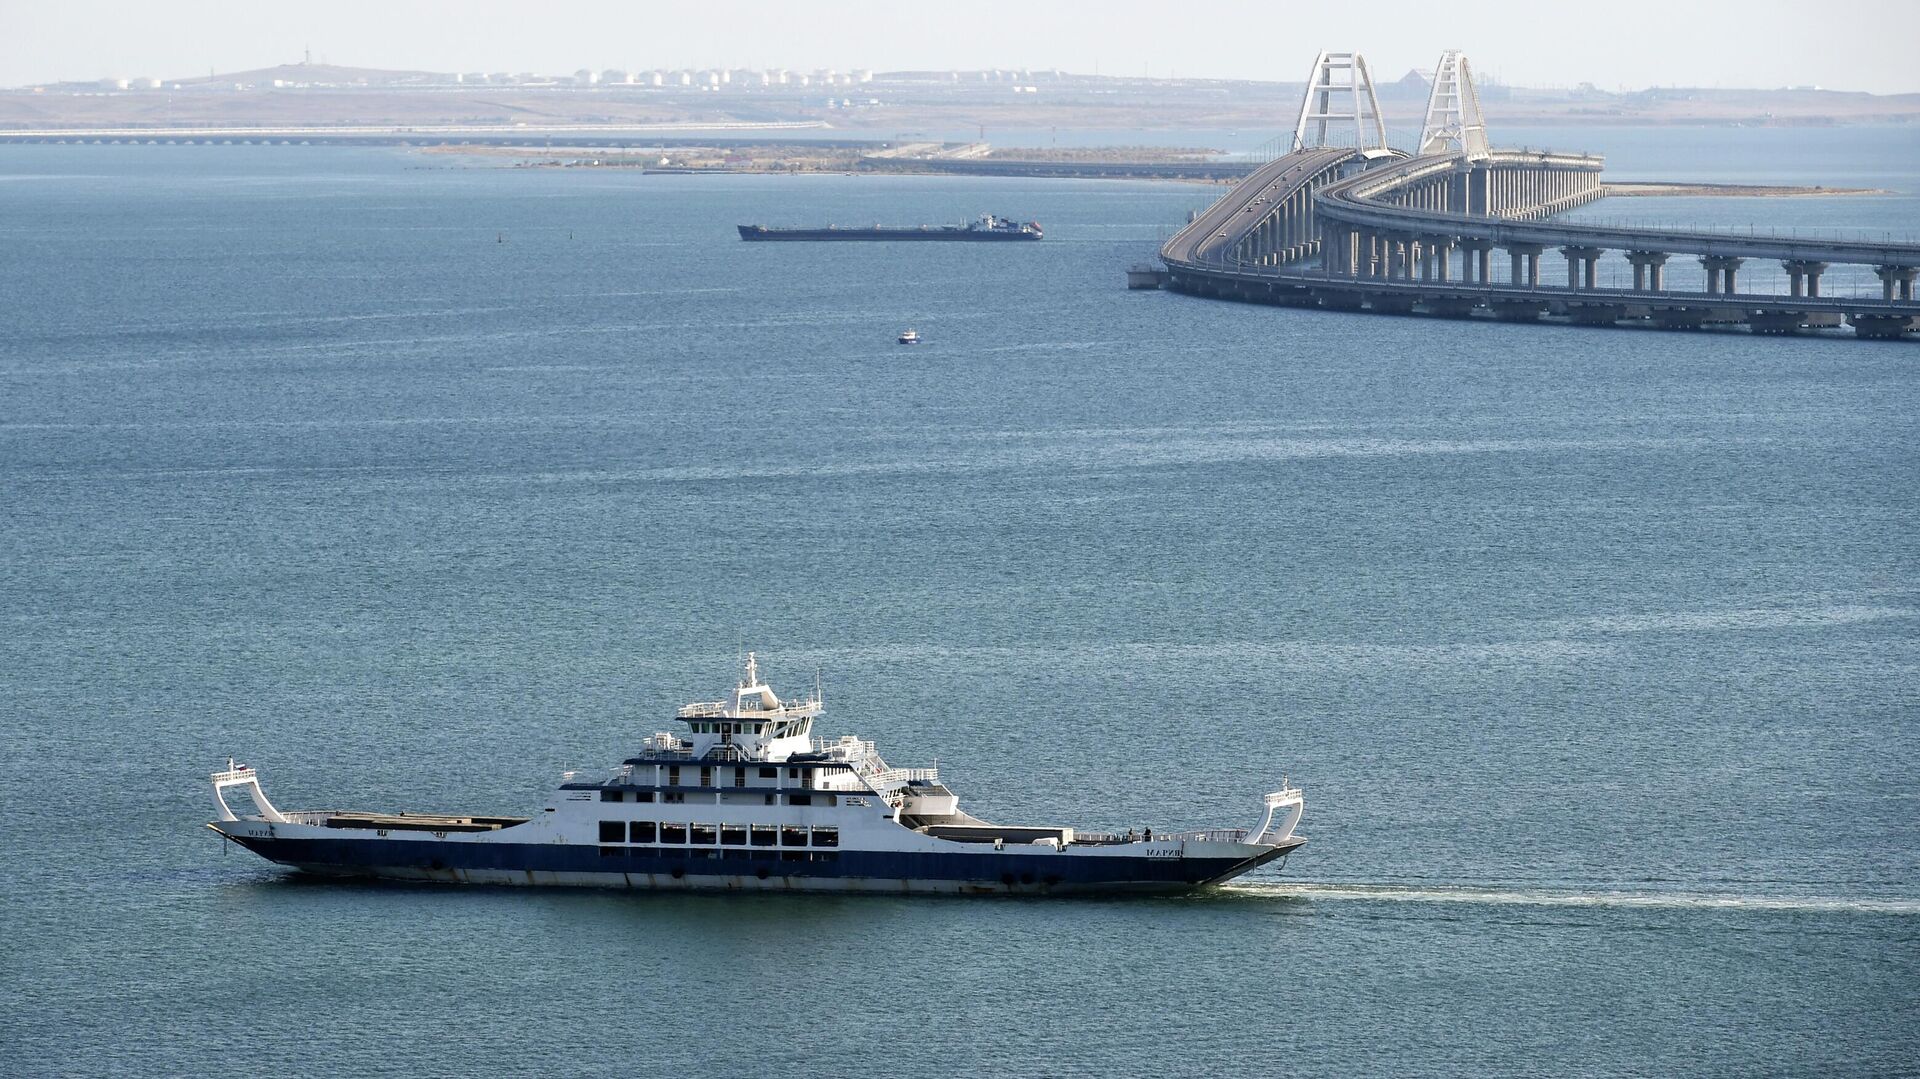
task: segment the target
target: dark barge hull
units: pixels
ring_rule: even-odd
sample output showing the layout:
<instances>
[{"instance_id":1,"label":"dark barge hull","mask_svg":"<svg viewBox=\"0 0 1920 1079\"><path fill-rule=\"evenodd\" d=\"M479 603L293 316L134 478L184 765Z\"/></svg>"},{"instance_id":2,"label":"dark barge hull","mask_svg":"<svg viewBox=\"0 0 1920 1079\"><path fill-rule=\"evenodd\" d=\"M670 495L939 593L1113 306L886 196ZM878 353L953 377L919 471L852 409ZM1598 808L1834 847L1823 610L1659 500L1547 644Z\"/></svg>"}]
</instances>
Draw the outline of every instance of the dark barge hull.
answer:
<instances>
[{"instance_id":1,"label":"dark barge hull","mask_svg":"<svg viewBox=\"0 0 1920 1079\"><path fill-rule=\"evenodd\" d=\"M1032 853L927 853L838 851L832 861L794 859L729 849L714 858L692 858L688 851L553 844L523 844L365 839L293 839L241 835L229 837L264 858L316 875L447 883L704 890L772 890L966 894L1018 894L1183 893L1238 876L1294 850L1306 841L1301 837L1252 858L1080 858Z\"/></svg>"},{"instance_id":2,"label":"dark barge hull","mask_svg":"<svg viewBox=\"0 0 1920 1079\"><path fill-rule=\"evenodd\" d=\"M787 241L944 241L970 242L1033 241L1043 238L1041 232L1027 230L993 230L950 227L894 227L803 229L782 229L740 224L738 230L743 240L758 242Z\"/></svg>"}]
</instances>

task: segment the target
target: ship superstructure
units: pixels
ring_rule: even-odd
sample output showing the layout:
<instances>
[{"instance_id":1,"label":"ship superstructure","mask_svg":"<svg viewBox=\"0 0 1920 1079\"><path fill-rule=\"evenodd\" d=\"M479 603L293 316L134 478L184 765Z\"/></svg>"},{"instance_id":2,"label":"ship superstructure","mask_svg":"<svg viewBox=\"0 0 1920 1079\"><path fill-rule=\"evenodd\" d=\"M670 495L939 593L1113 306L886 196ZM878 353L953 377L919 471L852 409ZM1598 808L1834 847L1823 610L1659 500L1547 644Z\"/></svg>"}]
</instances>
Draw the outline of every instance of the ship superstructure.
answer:
<instances>
[{"instance_id":1,"label":"ship superstructure","mask_svg":"<svg viewBox=\"0 0 1920 1079\"><path fill-rule=\"evenodd\" d=\"M602 779L568 772L550 801L531 817L278 810L267 800L252 769L232 763L212 776L220 817L210 828L270 860L319 874L480 883L664 888L842 890L967 893L1130 891L1179 891L1227 880L1288 854L1306 841L1293 833L1303 811L1302 794L1289 786L1266 796L1264 818L1256 828L1164 833L1092 833L1068 827L996 825L966 814L934 768L893 768L871 742L850 735L827 740L813 733L823 705L819 694L785 701L759 679L757 658L748 654L744 676L724 698L679 709L682 730L656 733ZM244 789L257 811L243 818L228 805L227 791Z\"/></svg>"}]
</instances>

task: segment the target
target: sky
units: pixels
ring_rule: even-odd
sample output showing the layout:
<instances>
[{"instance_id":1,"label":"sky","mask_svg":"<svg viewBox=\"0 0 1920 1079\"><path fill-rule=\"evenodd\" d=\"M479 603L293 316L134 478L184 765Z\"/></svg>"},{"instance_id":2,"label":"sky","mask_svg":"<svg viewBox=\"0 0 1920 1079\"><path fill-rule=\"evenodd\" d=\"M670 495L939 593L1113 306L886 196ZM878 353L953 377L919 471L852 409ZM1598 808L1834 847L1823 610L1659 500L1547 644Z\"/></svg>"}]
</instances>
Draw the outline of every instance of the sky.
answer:
<instances>
[{"instance_id":1,"label":"sky","mask_svg":"<svg viewBox=\"0 0 1920 1079\"><path fill-rule=\"evenodd\" d=\"M1213 1L1182 6L1165 0L924 2L727 0L469 0L459 3L394 0L0 0L0 86L113 77L177 78L294 63L310 47L316 61L373 68L564 73L581 68L782 67L798 70L1036 68L1088 73L1300 81L1319 49L1362 52L1380 80L1431 66L1443 48L1464 49L1480 78L1541 88L1591 82L1608 90L1666 86L1769 88L1800 84L1881 93L1920 92L1920 0L1610 0L1600 3L1429 0Z\"/></svg>"}]
</instances>

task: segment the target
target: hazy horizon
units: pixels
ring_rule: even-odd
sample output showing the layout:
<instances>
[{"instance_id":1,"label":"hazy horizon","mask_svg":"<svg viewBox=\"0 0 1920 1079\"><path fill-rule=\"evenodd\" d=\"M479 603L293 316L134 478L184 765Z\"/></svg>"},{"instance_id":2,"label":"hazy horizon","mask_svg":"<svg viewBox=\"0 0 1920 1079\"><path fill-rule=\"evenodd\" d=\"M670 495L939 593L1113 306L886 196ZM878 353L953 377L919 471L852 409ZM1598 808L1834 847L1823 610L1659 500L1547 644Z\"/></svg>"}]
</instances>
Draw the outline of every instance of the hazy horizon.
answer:
<instances>
[{"instance_id":1,"label":"hazy horizon","mask_svg":"<svg viewBox=\"0 0 1920 1079\"><path fill-rule=\"evenodd\" d=\"M1173 18L1165 6L1130 0L1024 5L999 0L925 8L851 0L827 6L735 0L688 9L642 9L600 0L545 5L537 11L498 0L394 5L357 0L265 6L221 0L192 0L165 6L74 0L60 5L29 5L9 11L12 32L0 38L0 86L117 77L183 78L297 62L305 54L342 66L451 72L677 68L900 69L1054 68L1081 73L1299 81L1319 49L1360 50L1382 82L1430 65L1444 48L1464 48L1481 78L1542 88L1590 83L1607 90L1670 86L1770 89L1805 85L1881 94L1920 92L1920 68L1909 55L1920 34L1920 6L1835 0L1818 8L1819 35L1814 35L1805 3L1679 4L1617 0L1596 17L1517 3L1378 1L1363 18L1346 9L1279 11L1271 4L1231 3L1210 6L1202 19Z\"/></svg>"}]
</instances>

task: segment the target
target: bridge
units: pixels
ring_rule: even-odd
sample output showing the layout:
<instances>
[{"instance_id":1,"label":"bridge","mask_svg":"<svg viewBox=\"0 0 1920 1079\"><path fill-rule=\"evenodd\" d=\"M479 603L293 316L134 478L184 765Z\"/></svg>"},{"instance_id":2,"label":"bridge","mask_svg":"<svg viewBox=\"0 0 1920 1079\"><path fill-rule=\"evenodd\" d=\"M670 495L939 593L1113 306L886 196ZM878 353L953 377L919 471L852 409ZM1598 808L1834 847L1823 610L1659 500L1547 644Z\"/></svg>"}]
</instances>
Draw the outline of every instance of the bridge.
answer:
<instances>
[{"instance_id":1,"label":"bridge","mask_svg":"<svg viewBox=\"0 0 1920 1079\"><path fill-rule=\"evenodd\" d=\"M1415 152L1390 148L1364 58L1354 53L1320 53L1308 82L1290 150L1256 169L1162 246L1168 287L1191 294L1246 301L1386 313L1680 329L1724 325L1772 335L1849 326L1857 337L1914 339L1920 328L1914 285L1920 274L1920 244L1601 225L1553 220L1554 216L1604 197L1601 157L1490 146L1467 58L1452 50L1441 56ZM1836 265L1869 269L1880 285L1879 297L1823 295L1822 278ZM1785 295L1742 289L1741 269L1755 261L1778 263L1790 285ZM1665 268L1674 255L1697 258L1705 284L1699 289L1669 289ZM1632 287L1601 286L1597 266L1609 252L1619 253L1632 269ZM1565 285L1543 280L1540 258L1551 250L1565 261Z\"/></svg>"}]
</instances>

